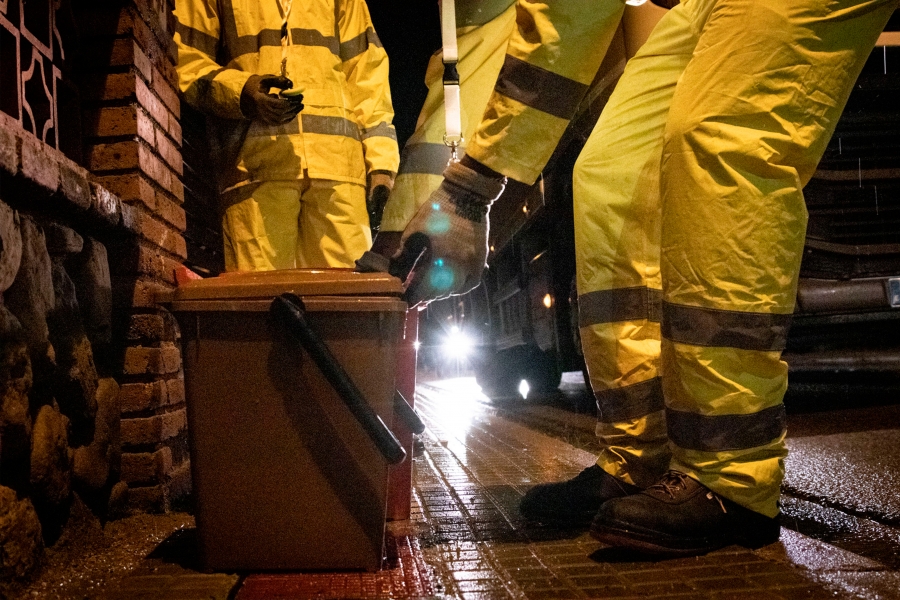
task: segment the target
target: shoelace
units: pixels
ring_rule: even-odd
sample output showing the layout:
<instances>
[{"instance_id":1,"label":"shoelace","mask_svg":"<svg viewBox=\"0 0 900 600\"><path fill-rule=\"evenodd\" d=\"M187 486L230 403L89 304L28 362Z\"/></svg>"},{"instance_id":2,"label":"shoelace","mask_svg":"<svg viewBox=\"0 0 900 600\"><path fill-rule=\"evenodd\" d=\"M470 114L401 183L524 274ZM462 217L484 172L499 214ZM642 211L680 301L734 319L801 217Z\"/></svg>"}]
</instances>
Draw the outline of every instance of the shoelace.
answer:
<instances>
[{"instance_id":1,"label":"shoelace","mask_svg":"<svg viewBox=\"0 0 900 600\"><path fill-rule=\"evenodd\" d=\"M685 474L677 471L673 471L669 470L658 483L652 485L647 489L657 489L666 493L670 498L674 498L677 491L686 489L686 485L685 480L689 477Z\"/></svg>"},{"instance_id":2,"label":"shoelace","mask_svg":"<svg viewBox=\"0 0 900 600\"><path fill-rule=\"evenodd\" d=\"M686 489L687 486L685 481L689 477L684 473L669 470L658 483L652 485L647 489L656 489L665 492L670 498L674 498L678 491ZM724 513L728 513L720 497L709 490L706 495L707 499L716 501Z\"/></svg>"}]
</instances>

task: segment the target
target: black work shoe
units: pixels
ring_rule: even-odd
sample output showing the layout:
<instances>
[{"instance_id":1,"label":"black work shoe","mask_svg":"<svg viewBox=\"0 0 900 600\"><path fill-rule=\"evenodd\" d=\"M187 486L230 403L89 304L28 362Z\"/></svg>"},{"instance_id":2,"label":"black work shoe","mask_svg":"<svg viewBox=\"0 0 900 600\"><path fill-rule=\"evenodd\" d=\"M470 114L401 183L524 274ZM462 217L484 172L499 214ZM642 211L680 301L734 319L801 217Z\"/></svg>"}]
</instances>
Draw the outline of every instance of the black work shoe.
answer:
<instances>
[{"instance_id":1,"label":"black work shoe","mask_svg":"<svg viewBox=\"0 0 900 600\"><path fill-rule=\"evenodd\" d=\"M607 474L600 466L594 465L585 469L574 478L563 482L537 485L526 493L520 504L520 512L527 519L571 526L588 524L602 504L608 500L638 493L641 489Z\"/></svg>"},{"instance_id":2,"label":"black work shoe","mask_svg":"<svg viewBox=\"0 0 900 600\"><path fill-rule=\"evenodd\" d=\"M714 493L697 481L678 471L669 471L662 479L639 494L606 502L600 509L591 526L590 533L595 539L612 545L650 554L680 556L701 554L733 544L756 548L777 541L780 533L780 517L770 518L741 506Z\"/></svg>"}]
</instances>

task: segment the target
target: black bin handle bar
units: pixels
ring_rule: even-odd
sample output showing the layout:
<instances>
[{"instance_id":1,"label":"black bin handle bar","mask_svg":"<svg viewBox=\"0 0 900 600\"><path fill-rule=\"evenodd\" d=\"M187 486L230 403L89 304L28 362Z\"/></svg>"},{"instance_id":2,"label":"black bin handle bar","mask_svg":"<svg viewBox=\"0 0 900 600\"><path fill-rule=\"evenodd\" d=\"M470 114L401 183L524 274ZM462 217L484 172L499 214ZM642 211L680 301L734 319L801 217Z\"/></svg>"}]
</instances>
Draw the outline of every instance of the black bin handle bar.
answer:
<instances>
[{"instance_id":1,"label":"black bin handle bar","mask_svg":"<svg viewBox=\"0 0 900 600\"><path fill-rule=\"evenodd\" d=\"M397 389L394 396L394 404L395 414L412 433L420 435L425 431L425 425L413 407L409 403L407 399Z\"/></svg>"},{"instance_id":2,"label":"black bin handle bar","mask_svg":"<svg viewBox=\"0 0 900 600\"><path fill-rule=\"evenodd\" d=\"M365 400L362 394L321 338L310 326L305 317L305 309L302 301L297 295L286 293L275 298L270 305L270 312L278 326L289 332L293 338L297 340L312 358L327 380L347 406L379 451L389 464L399 464L406 458L406 452L394 434Z\"/></svg>"}]
</instances>

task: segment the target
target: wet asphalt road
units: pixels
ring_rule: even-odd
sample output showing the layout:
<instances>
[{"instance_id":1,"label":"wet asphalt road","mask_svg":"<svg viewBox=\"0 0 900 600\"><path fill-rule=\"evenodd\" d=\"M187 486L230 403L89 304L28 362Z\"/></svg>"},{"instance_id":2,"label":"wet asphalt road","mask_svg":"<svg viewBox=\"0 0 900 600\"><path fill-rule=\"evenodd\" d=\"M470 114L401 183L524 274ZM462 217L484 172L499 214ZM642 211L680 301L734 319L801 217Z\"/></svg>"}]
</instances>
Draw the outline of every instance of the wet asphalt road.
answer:
<instances>
[{"instance_id":1,"label":"wet asphalt road","mask_svg":"<svg viewBox=\"0 0 900 600\"><path fill-rule=\"evenodd\" d=\"M792 561L819 573L823 580L855 597L874 599L900 599L900 389L895 396L872 398L862 393L855 395L851 393L823 399L808 393L787 396L789 456L786 461L786 476L782 490L783 524L788 533L781 538ZM594 411L579 373L566 373L558 394L541 397L488 400L499 415L588 451L595 450Z\"/></svg>"}]
</instances>

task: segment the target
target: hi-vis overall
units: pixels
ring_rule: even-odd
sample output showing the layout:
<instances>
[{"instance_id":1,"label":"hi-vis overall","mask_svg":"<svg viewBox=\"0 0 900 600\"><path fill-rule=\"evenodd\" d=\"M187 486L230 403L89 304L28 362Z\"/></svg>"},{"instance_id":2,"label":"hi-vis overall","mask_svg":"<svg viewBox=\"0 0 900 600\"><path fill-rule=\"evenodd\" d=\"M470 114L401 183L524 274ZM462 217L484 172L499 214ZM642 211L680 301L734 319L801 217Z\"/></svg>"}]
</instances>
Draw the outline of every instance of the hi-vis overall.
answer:
<instances>
[{"instance_id":1,"label":"hi-vis overall","mask_svg":"<svg viewBox=\"0 0 900 600\"><path fill-rule=\"evenodd\" d=\"M718 494L763 515L775 516L783 472L787 366L780 360L793 308L807 221L802 189L816 168L860 70L898 0L686 0L663 17L625 71L577 163L573 176L580 327L589 373L600 411L598 464L610 474L641 487L653 484L669 467L687 473ZM623 13L622 0L519 1L506 56L483 119L466 147L467 155L494 170L524 183L534 183L592 78Z\"/></svg>"},{"instance_id":2,"label":"hi-vis overall","mask_svg":"<svg viewBox=\"0 0 900 600\"><path fill-rule=\"evenodd\" d=\"M597 463L610 474L643 487L652 483L669 467L687 473L718 494L766 516L775 516L783 474L785 415L782 400L787 384L787 366L780 358L794 306L807 217L802 190L818 164L857 77L897 0L686 0L666 14L627 68L577 162L574 174L577 269L581 334L600 414L597 430L602 450Z\"/></svg>"},{"instance_id":3,"label":"hi-vis overall","mask_svg":"<svg viewBox=\"0 0 900 600\"><path fill-rule=\"evenodd\" d=\"M209 120L216 128L219 154L232 157L217 176L223 187L226 270L263 270L297 267L349 267L372 244L364 196L367 173L379 171L397 172L399 161L388 80L388 62L363 0L295 0L287 18L287 73L296 87L303 89L305 107L299 117L284 125L247 124L240 110L240 93L251 74L278 74L281 70L283 5L277 0L176 0L179 87L188 103L215 118Z\"/></svg>"}]
</instances>

